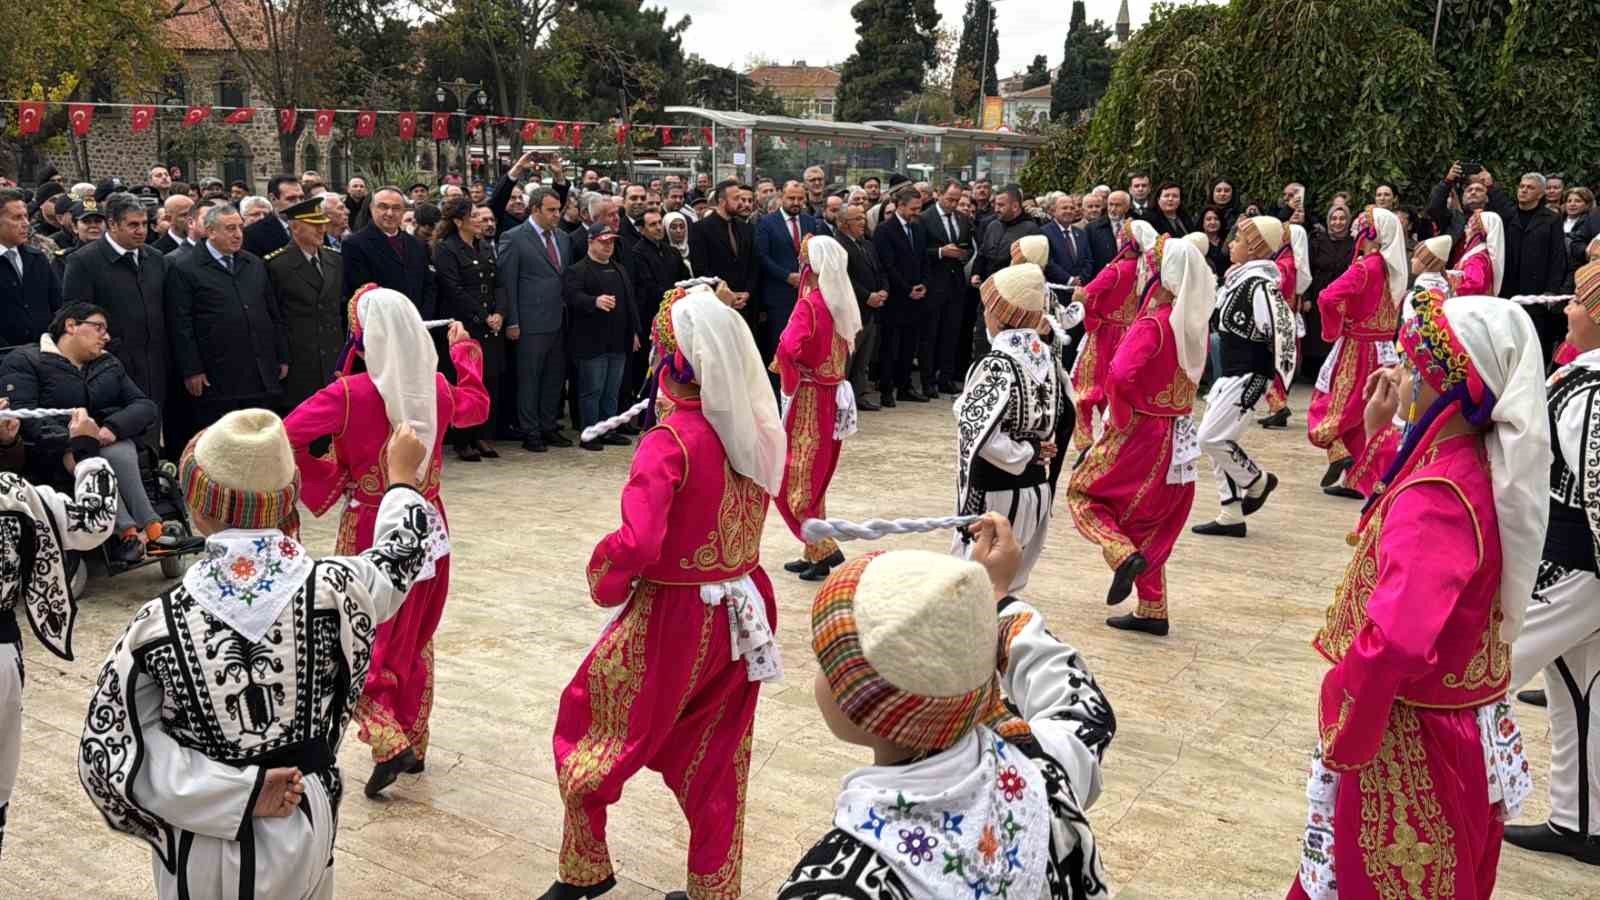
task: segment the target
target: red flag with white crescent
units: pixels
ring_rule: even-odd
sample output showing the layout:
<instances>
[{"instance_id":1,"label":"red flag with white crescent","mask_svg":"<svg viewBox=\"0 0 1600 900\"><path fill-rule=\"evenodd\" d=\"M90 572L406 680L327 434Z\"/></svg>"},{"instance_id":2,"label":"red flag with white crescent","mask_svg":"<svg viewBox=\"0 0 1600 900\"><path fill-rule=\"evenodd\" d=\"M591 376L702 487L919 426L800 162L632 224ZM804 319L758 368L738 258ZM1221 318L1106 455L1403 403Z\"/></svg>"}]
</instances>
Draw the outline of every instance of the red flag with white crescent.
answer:
<instances>
[{"instance_id":1,"label":"red flag with white crescent","mask_svg":"<svg viewBox=\"0 0 1600 900\"><path fill-rule=\"evenodd\" d=\"M83 137L90 131L95 107L90 103L74 103L69 105L69 118L75 136Z\"/></svg>"},{"instance_id":2,"label":"red flag with white crescent","mask_svg":"<svg viewBox=\"0 0 1600 900\"><path fill-rule=\"evenodd\" d=\"M281 133L288 134L293 132L297 124L298 110L295 108L281 108L277 110L279 127Z\"/></svg>"},{"instance_id":3,"label":"red flag with white crescent","mask_svg":"<svg viewBox=\"0 0 1600 900\"><path fill-rule=\"evenodd\" d=\"M482 126L485 120L484 116L479 115L470 117L466 124L466 133L469 137L475 135Z\"/></svg>"},{"instance_id":4,"label":"red flag with white crescent","mask_svg":"<svg viewBox=\"0 0 1600 900\"><path fill-rule=\"evenodd\" d=\"M584 126L583 123L573 123L571 130L571 144L575 147L581 143Z\"/></svg>"},{"instance_id":5,"label":"red flag with white crescent","mask_svg":"<svg viewBox=\"0 0 1600 900\"><path fill-rule=\"evenodd\" d=\"M335 116L335 111L331 109L324 109L316 111L314 123L315 134L319 137L326 137L330 135L334 124Z\"/></svg>"},{"instance_id":6,"label":"red flag with white crescent","mask_svg":"<svg viewBox=\"0 0 1600 900\"><path fill-rule=\"evenodd\" d=\"M701 133L705 145L709 146L714 143L713 134L713 129L709 127L701 127Z\"/></svg>"},{"instance_id":7,"label":"red flag with white crescent","mask_svg":"<svg viewBox=\"0 0 1600 900\"><path fill-rule=\"evenodd\" d=\"M539 123L536 121L527 121L522 124L521 135L522 140L526 142L535 142L537 138Z\"/></svg>"},{"instance_id":8,"label":"red flag with white crescent","mask_svg":"<svg viewBox=\"0 0 1600 900\"><path fill-rule=\"evenodd\" d=\"M551 138L552 142L559 145L565 143L565 135L566 127L564 123L557 122L553 127Z\"/></svg>"},{"instance_id":9,"label":"red flag with white crescent","mask_svg":"<svg viewBox=\"0 0 1600 900\"><path fill-rule=\"evenodd\" d=\"M432 116L432 123L431 130L433 139L437 141L447 140L449 137L449 113L434 113Z\"/></svg>"},{"instance_id":10,"label":"red flag with white crescent","mask_svg":"<svg viewBox=\"0 0 1600 900\"><path fill-rule=\"evenodd\" d=\"M670 145L672 142L672 131L671 127L663 126L661 129L661 142L662 146Z\"/></svg>"},{"instance_id":11,"label":"red flag with white crescent","mask_svg":"<svg viewBox=\"0 0 1600 900\"><path fill-rule=\"evenodd\" d=\"M630 126L626 124L621 124L616 127L616 139L619 145L626 143Z\"/></svg>"},{"instance_id":12,"label":"red flag with white crescent","mask_svg":"<svg viewBox=\"0 0 1600 900\"><path fill-rule=\"evenodd\" d=\"M183 128L191 128L199 124L209 118L212 111L212 107L208 105L198 105L188 107L184 116L182 124Z\"/></svg>"},{"instance_id":13,"label":"red flag with white crescent","mask_svg":"<svg viewBox=\"0 0 1600 900\"><path fill-rule=\"evenodd\" d=\"M358 113L355 131L355 136L361 138L368 138L372 137L375 131L376 119L376 113L371 111L362 111Z\"/></svg>"},{"instance_id":14,"label":"red flag with white crescent","mask_svg":"<svg viewBox=\"0 0 1600 900\"><path fill-rule=\"evenodd\" d=\"M41 126L46 104L41 101L28 101L19 103L18 119L19 123L19 133L24 134L37 133Z\"/></svg>"},{"instance_id":15,"label":"red flag with white crescent","mask_svg":"<svg viewBox=\"0 0 1600 900\"><path fill-rule=\"evenodd\" d=\"M150 127L155 117L156 111L154 105L139 105L133 107L131 111L131 131L136 134Z\"/></svg>"},{"instance_id":16,"label":"red flag with white crescent","mask_svg":"<svg viewBox=\"0 0 1600 900\"><path fill-rule=\"evenodd\" d=\"M415 112L404 112L399 114L399 135L402 140L413 140L416 134L417 116Z\"/></svg>"},{"instance_id":17,"label":"red flag with white crescent","mask_svg":"<svg viewBox=\"0 0 1600 900\"><path fill-rule=\"evenodd\" d=\"M225 117L224 123L233 125L244 124L253 121L255 109L251 107L242 107L234 110Z\"/></svg>"}]
</instances>

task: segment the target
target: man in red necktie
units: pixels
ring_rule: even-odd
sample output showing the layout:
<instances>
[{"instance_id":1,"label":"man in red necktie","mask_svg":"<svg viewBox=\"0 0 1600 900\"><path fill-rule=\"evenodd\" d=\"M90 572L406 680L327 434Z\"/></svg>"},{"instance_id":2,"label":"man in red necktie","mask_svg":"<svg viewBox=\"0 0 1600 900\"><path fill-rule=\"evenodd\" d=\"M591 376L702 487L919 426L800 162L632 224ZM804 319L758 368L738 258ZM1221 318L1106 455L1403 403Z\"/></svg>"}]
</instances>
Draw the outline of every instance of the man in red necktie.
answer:
<instances>
[{"instance_id":1,"label":"man in red necktie","mask_svg":"<svg viewBox=\"0 0 1600 900\"><path fill-rule=\"evenodd\" d=\"M795 306L799 281L799 249L804 236L817 233L816 219L803 211L806 198L805 188L797 181L789 181L784 185L778 210L761 218L755 229L755 246L760 268L763 303L766 315L764 334L766 339L762 345L763 357L769 360Z\"/></svg>"}]
</instances>

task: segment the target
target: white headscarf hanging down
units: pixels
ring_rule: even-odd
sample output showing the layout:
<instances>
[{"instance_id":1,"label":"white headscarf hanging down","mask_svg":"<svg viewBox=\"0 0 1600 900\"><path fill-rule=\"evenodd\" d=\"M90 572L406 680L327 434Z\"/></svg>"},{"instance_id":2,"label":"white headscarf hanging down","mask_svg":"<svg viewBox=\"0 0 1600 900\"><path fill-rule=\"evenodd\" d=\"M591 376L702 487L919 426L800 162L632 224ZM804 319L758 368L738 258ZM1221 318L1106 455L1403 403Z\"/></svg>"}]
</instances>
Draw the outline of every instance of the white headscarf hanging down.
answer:
<instances>
[{"instance_id":1,"label":"white headscarf hanging down","mask_svg":"<svg viewBox=\"0 0 1600 900\"><path fill-rule=\"evenodd\" d=\"M1504 261L1505 257L1504 246L1503 223L1501 217L1496 213L1484 211L1475 214L1482 224L1484 240L1464 252L1456 267L1461 268L1468 258L1485 252L1489 255L1494 277L1493 290L1496 295L1500 293L1505 271Z\"/></svg>"},{"instance_id":2,"label":"white headscarf hanging down","mask_svg":"<svg viewBox=\"0 0 1600 900\"><path fill-rule=\"evenodd\" d=\"M768 375L743 317L708 292L689 292L670 308L679 351L689 360L700 388L702 411L723 444L729 464L735 471L752 479L770 494L777 494L781 486L787 449L786 437Z\"/></svg>"},{"instance_id":3,"label":"white headscarf hanging down","mask_svg":"<svg viewBox=\"0 0 1600 900\"><path fill-rule=\"evenodd\" d=\"M357 303L357 316L362 329L363 356L368 374L384 402L387 417L392 427L404 422L409 423L427 450L418 473L419 477L428 470L438 430L437 417L437 354L416 307L404 294L390 289L378 288L363 293Z\"/></svg>"},{"instance_id":4,"label":"white headscarf hanging down","mask_svg":"<svg viewBox=\"0 0 1600 900\"><path fill-rule=\"evenodd\" d=\"M1446 317L1496 401L1485 443L1490 467L1503 561L1500 595L1502 610L1501 639L1510 645L1521 631L1542 554L1549 505L1548 474L1552 459L1541 344L1527 315L1515 304L1496 297L1468 296L1446 299L1443 309Z\"/></svg>"},{"instance_id":5,"label":"white headscarf hanging down","mask_svg":"<svg viewBox=\"0 0 1600 900\"><path fill-rule=\"evenodd\" d=\"M1295 286L1295 296L1303 295L1308 289L1312 280L1312 275L1309 254L1309 239L1306 231L1301 225L1289 224L1290 238L1296 273Z\"/></svg>"},{"instance_id":6,"label":"white headscarf hanging down","mask_svg":"<svg viewBox=\"0 0 1600 900\"><path fill-rule=\"evenodd\" d=\"M1385 264L1388 290L1390 301L1404 306L1409 275L1409 264L1404 236L1398 217L1388 210L1380 207L1368 207L1378 236L1380 252Z\"/></svg>"},{"instance_id":7,"label":"white headscarf hanging down","mask_svg":"<svg viewBox=\"0 0 1600 900\"><path fill-rule=\"evenodd\" d=\"M862 326L853 286L848 275L848 256L843 247L830 236L812 236L805 244L809 264L815 274L825 303L833 319L835 333L854 349L854 341Z\"/></svg>"},{"instance_id":8,"label":"white headscarf hanging down","mask_svg":"<svg viewBox=\"0 0 1600 900\"><path fill-rule=\"evenodd\" d=\"M1142 220L1131 220L1128 226L1139 248L1136 272L1137 273L1136 290L1142 295L1147 285L1150 276L1148 254L1155 246L1159 236L1153 226Z\"/></svg>"},{"instance_id":9,"label":"white headscarf hanging down","mask_svg":"<svg viewBox=\"0 0 1600 900\"><path fill-rule=\"evenodd\" d=\"M1174 294L1171 324L1176 337L1176 347L1180 367L1191 381L1198 383L1207 363L1209 317L1216 303L1216 285L1214 273L1202 254L1191 243L1184 240L1167 240L1162 255L1160 276L1162 286Z\"/></svg>"}]
</instances>

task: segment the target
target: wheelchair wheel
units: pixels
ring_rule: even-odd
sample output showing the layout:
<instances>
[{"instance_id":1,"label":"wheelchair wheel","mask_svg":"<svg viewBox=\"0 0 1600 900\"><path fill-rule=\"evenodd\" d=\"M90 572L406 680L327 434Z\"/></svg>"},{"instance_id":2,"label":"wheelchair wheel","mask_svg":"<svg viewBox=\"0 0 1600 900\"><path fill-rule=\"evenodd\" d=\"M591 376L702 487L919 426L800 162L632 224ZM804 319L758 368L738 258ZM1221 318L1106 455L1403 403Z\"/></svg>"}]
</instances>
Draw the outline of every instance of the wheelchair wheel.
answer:
<instances>
[{"instance_id":1,"label":"wheelchair wheel","mask_svg":"<svg viewBox=\"0 0 1600 900\"><path fill-rule=\"evenodd\" d=\"M175 555L162 558L159 563L162 576L169 579L181 578L185 573L189 565L189 557L185 555ZM189 530L183 522L170 521L163 524L164 532L180 537L185 537L189 535Z\"/></svg>"}]
</instances>

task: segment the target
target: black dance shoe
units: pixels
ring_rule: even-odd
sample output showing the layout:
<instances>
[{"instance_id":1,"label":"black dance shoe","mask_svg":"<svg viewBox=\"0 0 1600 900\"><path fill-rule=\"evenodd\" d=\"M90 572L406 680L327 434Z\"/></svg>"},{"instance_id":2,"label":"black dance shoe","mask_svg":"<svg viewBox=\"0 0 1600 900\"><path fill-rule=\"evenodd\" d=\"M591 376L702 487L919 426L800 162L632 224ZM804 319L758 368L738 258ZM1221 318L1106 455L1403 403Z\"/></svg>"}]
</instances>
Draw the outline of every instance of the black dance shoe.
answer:
<instances>
[{"instance_id":1,"label":"black dance shoe","mask_svg":"<svg viewBox=\"0 0 1600 900\"><path fill-rule=\"evenodd\" d=\"M538 900L586 900L606 894L616 886L615 876L609 876L604 880L596 884L585 886L578 886L559 881L553 882L550 887Z\"/></svg>"},{"instance_id":2,"label":"black dance shoe","mask_svg":"<svg viewBox=\"0 0 1600 900\"><path fill-rule=\"evenodd\" d=\"M1323 488L1323 493L1329 496L1355 500L1365 500L1364 495L1352 488L1337 484L1329 486Z\"/></svg>"},{"instance_id":3,"label":"black dance shoe","mask_svg":"<svg viewBox=\"0 0 1600 900\"><path fill-rule=\"evenodd\" d=\"M628 437L616 432L612 432L602 436L599 441L606 446L631 446L631 442Z\"/></svg>"},{"instance_id":4,"label":"black dance shoe","mask_svg":"<svg viewBox=\"0 0 1600 900\"><path fill-rule=\"evenodd\" d=\"M1246 523L1226 524L1213 521L1194 526L1190 529L1194 534L1209 536L1222 536L1238 538L1245 538L1247 534L1247 527Z\"/></svg>"},{"instance_id":5,"label":"black dance shoe","mask_svg":"<svg viewBox=\"0 0 1600 900\"><path fill-rule=\"evenodd\" d=\"M784 570L791 573L798 574L804 572L810 568L812 563L804 558L788 562L783 565Z\"/></svg>"},{"instance_id":6,"label":"black dance shoe","mask_svg":"<svg viewBox=\"0 0 1600 900\"><path fill-rule=\"evenodd\" d=\"M523 439L522 444L523 449L530 452L541 453L547 452L548 448L546 443L540 438L535 438L532 437Z\"/></svg>"},{"instance_id":7,"label":"black dance shoe","mask_svg":"<svg viewBox=\"0 0 1600 900\"><path fill-rule=\"evenodd\" d=\"M546 443L557 448L569 448L573 446L572 440L566 436L559 428L552 431L543 433L543 437Z\"/></svg>"},{"instance_id":8,"label":"black dance shoe","mask_svg":"<svg viewBox=\"0 0 1600 900\"><path fill-rule=\"evenodd\" d=\"M1275 412L1258 420L1258 424L1265 429L1282 429L1287 428L1291 412L1287 406Z\"/></svg>"},{"instance_id":9,"label":"black dance shoe","mask_svg":"<svg viewBox=\"0 0 1600 900\"><path fill-rule=\"evenodd\" d=\"M1320 487L1327 488L1336 484L1344 473L1352 466L1353 461L1350 457L1338 462L1330 463L1320 482Z\"/></svg>"},{"instance_id":10,"label":"black dance shoe","mask_svg":"<svg viewBox=\"0 0 1600 900\"><path fill-rule=\"evenodd\" d=\"M1147 560L1141 553L1135 552L1126 559L1117 568L1106 599L1107 604L1113 606L1124 602L1133 590L1135 579L1148 568Z\"/></svg>"},{"instance_id":11,"label":"black dance shoe","mask_svg":"<svg viewBox=\"0 0 1600 900\"><path fill-rule=\"evenodd\" d=\"M881 408L887 409L896 407L897 403L893 391L880 391L880 398Z\"/></svg>"},{"instance_id":12,"label":"black dance shoe","mask_svg":"<svg viewBox=\"0 0 1600 900\"><path fill-rule=\"evenodd\" d=\"M807 569L799 575L800 579L809 582L816 582L825 580L833 568L843 564L845 557L841 550L837 550L832 554L823 560L808 565Z\"/></svg>"},{"instance_id":13,"label":"black dance shoe","mask_svg":"<svg viewBox=\"0 0 1600 900\"><path fill-rule=\"evenodd\" d=\"M477 449L481 457L487 459L499 459L500 455L494 447L487 442L481 441L477 444Z\"/></svg>"},{"instance_id":14,"label":"black dance shoe","mask_svg":"<svg viewBox=\"0 0 1600 900\"><path fill-rule=\"evenodd\" d=\"M1254 497L1247 494L1241 499L1241 509L1244 515L1248 516L1261 508L1278 485L1278 480L1276 476L1267 472L1264 476L1266 480L1265 486L1260 496Z\"/></svg>"},{"instance_id":15,"label":"black dance shoe","mask_svg":"<svg viewBox=\"0 0 1600 900\"><path fill-rule=\"evenodd\" d=\"M1141 617L1131 615L1125 615L1106 618L1106 624L1114 629L1140 632L1156 636L1166 637L1169 633L1169 624L1167 620Z\"/></svg>"},{"instance_id":16,"label":"black dance shoe","mask_svg":"<svg viewBox=\"0 0 1600 900\"><path fill-rule=\"evenodd\" d=\"M413 750L408 747L398 755L385 762L376 765L365 786L364 793L369 798L376 798L384 790L395 782L400 774L407 772L419 762Z\"/></svg>"},{"instance_id":17,"label":"black dance shoe","mask_svg":"<svg viewBox=\"0 0 1600 900\"><path fill-rule=\"evenodd\" d=\"M869 400L857 398L857 407L858 411L869 412L874 412L879 411L883 408L879 404Z\"/></svg>"},{"instance_id":18,"label":"black dance shoe","mask_svg":"<svg viewBox=\"0 0 1600 900\"><path fill-rule=\"evenodd\" d=\"M468 445L462 445L455 448L456 453L460 461L473 463L481 461L481 452L475 447Z\"/></svg>"},{"instance_id":19,"label":"black dance shoe","mask_svg":"<svg viewBox=\"0 0 1600 900\"><path fill-rule=\"evenodd\" d=\"M1535 825L1507 825L1504 830L1504 840L1516 847L1535 852L1561 854L1593 866L1600 866L1600 837L1585 836L1548 822Z\"/></svg>"},{"instance_id":20,"label":"black dance shoe","mask_svg":"<svg viewBox=\"0 0 1600 900\"><path fill-rule=\"evenodd\" d=\"M1539 689L1530 689L1521 691L1516 694L1516 699L1523 703L1541 708L1545 708L1548 704L1546 691Z\"/></svg>"}]
</instances>

